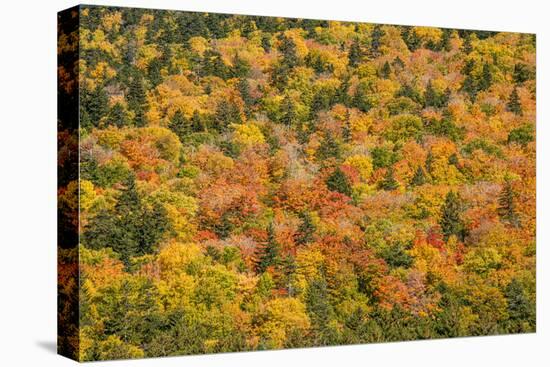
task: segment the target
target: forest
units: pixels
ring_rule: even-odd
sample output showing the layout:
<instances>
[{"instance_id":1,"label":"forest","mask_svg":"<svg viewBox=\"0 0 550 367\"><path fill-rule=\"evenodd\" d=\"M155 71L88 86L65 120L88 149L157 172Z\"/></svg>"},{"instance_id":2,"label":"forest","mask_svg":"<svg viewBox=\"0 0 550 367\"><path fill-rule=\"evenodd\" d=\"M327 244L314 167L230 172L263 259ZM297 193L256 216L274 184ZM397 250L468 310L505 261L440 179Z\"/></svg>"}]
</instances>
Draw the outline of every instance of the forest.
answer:
<instances>
[{"instance_id":1,"label":"forest","mask_svg":"<svg viewBox=\"0 0 550 367\"><path fill-rule=\"evenodd\" d=\"M60 266L60 292L68 298L78 290L78 337L61 340L76 349L81 361L243 351L536 332L536 170L536 68L535 35L529 34L142 9L81 6L77 34L60 34L59 54L78 51L78 81L69 78L75 71L59 66L60 88L79 90L79 140L65 136L59 164L63 166L71 146L78 150L78 178L61 180L58 195L62 223L77 226L78 248L59 247L61 263L78 262L78 282L67 281L76 267Z\"/></svg>"}]
</instances>

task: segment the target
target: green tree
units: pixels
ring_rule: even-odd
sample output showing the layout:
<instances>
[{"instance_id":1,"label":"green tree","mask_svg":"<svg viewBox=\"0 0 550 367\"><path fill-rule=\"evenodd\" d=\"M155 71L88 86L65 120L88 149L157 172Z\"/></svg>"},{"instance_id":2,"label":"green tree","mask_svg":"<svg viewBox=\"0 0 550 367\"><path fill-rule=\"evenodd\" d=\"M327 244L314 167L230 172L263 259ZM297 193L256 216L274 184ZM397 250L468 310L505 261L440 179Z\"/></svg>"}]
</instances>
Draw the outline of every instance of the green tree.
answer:
<instances>
[{"instance_id":1,"label":"green tree","mask_svg":"<svg viewBox=\"0 0 550 367\"><path fill-rule=\"evenodd\" d=\"M182 142L185 137L190 131L190 127L191 123L183 114L179 109L174 114L168 126L180 139Z\"/></svg>"},{"instance_id":2,"label":"green tree","mask_svg":"<svg viewBox=\"0 0 550 367\"><path fill-rule=\"evenodd\" d=\"M145 115L147 103L146 96L146 92L144 84L142 78L138 76L134 76L129 86L127 96L128 105L129 109L133 111L135 115L134 120L136 126L145 126Z\"/></svg>"},{"instance_id":3,"label":"green tree","mask_svg":"<svg viewBox=\"0 0 550 367\"><path fill-rule=\"evenodd\" d=\"M272 221L267 228L267 239L266 243L257 247L255 254L255 265L257 273L262 273L266 271L269 267L279 265L281 260L280 255L280 245L277 241L275 237L275 233Z\"/></svg>"},{"instance_id":4,"label":"green tree","mask_svg":"<svg viewBox=\"0 0 550 367\"><path fill-rule=\"evenodd\" d=\"M512 112L517 115L522 115L522 108L521 104L517 90L517 88L514 88L508 100L507 104L508 110Z\"/></svg>"},{"instance_id":5,"label":"green tree","mask_svg":"<svg viewBox=\"0 0 550 367\"><path fill-rule=\"evenodd\" d=\"M396 190L399 186L399 184L394 177L394 172L393 167L388 167L388 168L385 175L383 179L379 184L379 187L384 190L389 191Z\"/></svg>"},{"instance_id":6,"label":"green tree","mask_svg":"<svg viewBox=\"0 0 550 367\"><path fill-rule=\"evenodd\" d=\"M338 167L327 179L326 182L327 188L332 191L335 191L348 196L351 197L352 193L352 188L351 183L348 178L342 170Z\"/></svg>"},{"instance_id":7,"label":"green tree","mask_svg":"<svg viewBox=\"0 0 550 367\"><path fill-rule=\"evenodd\" d=\"M499 206L498 209L498 213L502 221L506 222L510 224L515 227L519 227L520 223L516 208L515 199L517 195L513 188L511 180L506 180L503 189L502 189L498 199Z\"/></svg>"},{"instance_id":8,"label":"green tree","mask_svg":"<svg viewBox=\"0 0 550 367\"><path fill-rule=\"evenodd\" d=\"M463 241L466 235L466 228L464 223L462 220L461 215L463 211L463 204L459 195L453 191L449 191L446 196L445 201L441 209L441 216L439 221L445 241L452 235L456 235L459 239Z\"/></svg>"},{"instance_id":9,"label":"green tree","mask_svg":"<svg viewBox=\"0 0 550 367\"><path fill-rule=\"evenodd\" d=\"M310 213L309 212L305 212L300 215L301 219L301 222L298 228L296 235L296 241L295 239L296 244L301 245L308 243L313 241L316 228Z\"/></svg>"},{"instance_id":10,"label":"green tree","mask_svg":"<svg viewBox=\"0 0 550 367\"><path fill-rule=\"evenodd\" d=\"M417 170L416 170L414 175L411 180L410 183L411 186L420 186L425 184L427 180L426 175L422 166L418 166Z\"/></svg>"},{"instance_id":11,"label":"green tree","mask_svg":"<svg viewBox=\"0 0 550 367\"><path fill-rule=\"evenodd\" d=\"M312 324L313 334L313 345L326 345L335 344L337 336L336 332L331 326L331 321L334 317L334 311L330 301L330 299L326 281L322 278L311 281L308 285L305 298L306 308Z\"/></svg>"},{"instance_id":12,"label":"green tree","mask_svg":"<svg viewBox=\"0 0 550 367\"><path fill-rule=\"evenodd\" d=\"M387 79L390 77L391 73L391 67L388 61L386 61L383 66L380 72L380 76L385 79Z\"/></svg>"},{"instance_id":13,"label":"green tree","mask_svg":"<svg viewBox=\"0 0 550 367\"><path fill-rule=\"evenodd\" d=\"M339 159L341 156L341 148L340 144L336 141L334 137L331 133L327 132L324 137L319 147L316 152L316 156L318 160L322 161L330 158L334 158Z\"/></svg>"}]
</instances>

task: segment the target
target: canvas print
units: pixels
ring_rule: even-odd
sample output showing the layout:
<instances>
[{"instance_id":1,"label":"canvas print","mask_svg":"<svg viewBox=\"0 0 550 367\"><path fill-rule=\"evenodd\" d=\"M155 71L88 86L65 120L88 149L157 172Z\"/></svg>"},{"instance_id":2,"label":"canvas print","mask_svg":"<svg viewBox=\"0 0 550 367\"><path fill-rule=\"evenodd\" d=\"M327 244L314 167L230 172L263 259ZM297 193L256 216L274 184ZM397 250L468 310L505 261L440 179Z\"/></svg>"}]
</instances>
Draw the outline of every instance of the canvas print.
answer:
<instances>
[{"instance_id":1,"label":"canvas print","mask_svg":"<svg viewBox=\"0 0 550 367\"><path fill-rule=\"evenodd\" d=\"M78 361L87 361L312 347L536 332L535 254L536 190L536 40L533 34L176 11L95 6L79 6L59 13L58 76L59 135L58 202L59 244L58 351Z\"/></svg>"}]
</instances>

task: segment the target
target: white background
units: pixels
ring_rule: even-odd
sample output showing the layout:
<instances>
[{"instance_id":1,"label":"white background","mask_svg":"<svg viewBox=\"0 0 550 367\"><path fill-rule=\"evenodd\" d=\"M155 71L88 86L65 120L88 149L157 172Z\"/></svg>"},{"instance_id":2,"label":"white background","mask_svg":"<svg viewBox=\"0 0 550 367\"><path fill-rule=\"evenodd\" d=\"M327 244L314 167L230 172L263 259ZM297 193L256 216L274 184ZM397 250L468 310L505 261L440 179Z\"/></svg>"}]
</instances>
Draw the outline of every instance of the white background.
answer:
<instances>
[{"instance_id":1,"label":"white background","mask_svg":"<svg viewBox=\"0 0 550 367\"><path fill-rule=\"evenodd\" d=\"M55 354L56 324L56 24L56 12L76 4L72 1L53 0L31 1L3 1L0 19L0 260L0 366L64 366L76 364ZM537 254L538 328L537 334L322 348L314 349L182 357L134 361L104 362L105 365L130 366L332 366L336 365L433 366L550 366L548 255L549 215L547 211L550 204L548 171L544 166L550 162L550 141L548 125L543 122L549 117L548 102L550 82L548 73L550 68L548 11L543 0L487 1L455 0L451 1L343 0L319 1L255 0L105 1L92 4L133 6L262 15L270 15L415 25L427 25L462 28L516 31L537 33L538 167L538 239Z\"/></svg>"}]
</instances>

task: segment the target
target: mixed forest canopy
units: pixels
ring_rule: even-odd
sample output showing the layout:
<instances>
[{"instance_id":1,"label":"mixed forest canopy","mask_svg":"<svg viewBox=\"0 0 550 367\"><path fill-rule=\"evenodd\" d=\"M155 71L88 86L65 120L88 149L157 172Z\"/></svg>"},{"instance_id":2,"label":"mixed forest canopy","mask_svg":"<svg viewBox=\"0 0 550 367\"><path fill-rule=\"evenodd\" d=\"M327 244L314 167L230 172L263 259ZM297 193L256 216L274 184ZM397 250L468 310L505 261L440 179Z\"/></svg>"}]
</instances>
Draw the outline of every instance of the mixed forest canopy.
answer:
<instances>
[{"instance_id":1,"label":"mixed forest canopy","mask_svg":"<svg viewBox=\"0 0 550 367\"><path fill-rule=\"evenodd\" d=\"M80 207L80 359L89 360L269 349L527 332L535 330L535 35L329 21L82 6L80 14L80 178L60 190L60 207Z\"/></svg>"}]
</instances>

